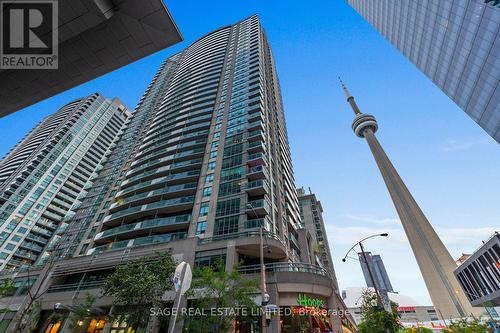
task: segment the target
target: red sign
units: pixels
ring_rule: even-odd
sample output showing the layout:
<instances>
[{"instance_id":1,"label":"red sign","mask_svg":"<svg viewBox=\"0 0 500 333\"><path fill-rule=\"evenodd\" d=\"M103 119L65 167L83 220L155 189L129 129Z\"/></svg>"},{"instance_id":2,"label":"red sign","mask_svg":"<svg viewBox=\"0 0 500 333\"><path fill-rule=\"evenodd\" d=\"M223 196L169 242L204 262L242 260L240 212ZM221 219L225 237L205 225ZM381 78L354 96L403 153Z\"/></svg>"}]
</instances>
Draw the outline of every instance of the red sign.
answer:
<instances>
[{"instance_id":1,"label":"red sign","mask_svg":"<svg viewBox=\"0 0 500 333\"><path fill-rule=\"evenodd\" d=\"M398 312L407 311L415 311L416 308L414 307L398 307Z\"/></svg>"}]
</instances>

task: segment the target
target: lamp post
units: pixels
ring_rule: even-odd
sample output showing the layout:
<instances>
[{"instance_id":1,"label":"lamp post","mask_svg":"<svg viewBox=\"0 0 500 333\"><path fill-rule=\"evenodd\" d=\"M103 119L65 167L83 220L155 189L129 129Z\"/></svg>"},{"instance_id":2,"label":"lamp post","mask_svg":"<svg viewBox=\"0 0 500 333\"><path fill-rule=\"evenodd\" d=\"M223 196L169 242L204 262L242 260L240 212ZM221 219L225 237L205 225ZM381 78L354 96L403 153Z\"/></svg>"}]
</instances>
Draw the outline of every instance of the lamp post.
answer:
<instances>
[{"instance_id":1,"label":"lamp post","mask_svg":"<svg viewBox=\"0 0 500 333\"><path fill-rule=\"evenodd\" d=\"M262 326L262 333L266 333L266 318L265 307L267 304L269 296L266 289L266 276L264 260L264 251L263 232L264 227L262 223L259 229L260 241L260 248L261 282L261 298L262 316L261 320ZM259 217L255 210L251 203L247 203L247 208L252 210L255 217Z\"/></svg>"},{"instance_id":2,"label":"lamp post","mask_svg":"<svg viewBox=\"0 0 500 333\"><path fill-rule=\"evenodd\" d=\"M382 234L377 234L366 237L361 240L355 244L348 250L342 261L346 263L346 259L349 253L358 245L360 246L361 251L364 261L366 264L370 278L374 287L377 299L377 302L379 306L384 307L374 276L370 266L368 262L366 254L362 242L368 239L375 237L387 237L389 233L380 233Z\"/></svg>"}]
</instances>

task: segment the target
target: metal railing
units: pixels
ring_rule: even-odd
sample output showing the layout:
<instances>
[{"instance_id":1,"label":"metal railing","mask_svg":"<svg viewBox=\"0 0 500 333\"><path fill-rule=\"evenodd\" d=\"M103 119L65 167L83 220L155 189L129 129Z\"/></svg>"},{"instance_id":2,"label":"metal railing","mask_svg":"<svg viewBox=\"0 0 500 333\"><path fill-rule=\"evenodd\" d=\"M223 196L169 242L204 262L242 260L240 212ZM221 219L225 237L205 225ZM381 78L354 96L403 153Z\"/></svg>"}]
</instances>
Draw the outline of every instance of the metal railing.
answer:
<instances>
[{"instance_id":1,"label":"metal railing","mask_svg":"<svg viewBox=\"0 0 500 333\"><path fill-rule=\"evenodd\" d=\"M228 234L212 236L212 237L203 238L199 240L199 244L204 244L217 241L232 239L236 238L255 237L260 237L260 230L252 230L250 231L240 232ZM284 246L282 247L286 247L282 239L277 234L268 231L264 231L263 234L264 237L276 240L280 242Z\"/></svg>"},{"instance_id":2,"label":"metal railing","mask_svg":"<svg viewBox=\"0 0 500 333\"><path fill-rule=\"evenodd\" d=\"M60 292L71 291L79 289L81 290L84 289L90 289L99 288L103 285L105 281L103 280L99 280L101 281L87 281L80 283L65 284L57 285L53 285L49 287L47 292L50 293Z\"/></svg>"},{"instance_id":3,"label":"metal railing","mask_svg":"<svg viewBox=\"0 0 500 333\"><path fill-rule=\"evenodd\" d=\"M270 273L289 272L298 272L314 274L324 276L329 276L327 271L323 268L319 266L314 265L305 263L269 263L265 264L266 272ZM239 272L242 274L255 274L260 273L261 267L260 265L247 265L239 267Z\"/></svg>"}]
</instances>

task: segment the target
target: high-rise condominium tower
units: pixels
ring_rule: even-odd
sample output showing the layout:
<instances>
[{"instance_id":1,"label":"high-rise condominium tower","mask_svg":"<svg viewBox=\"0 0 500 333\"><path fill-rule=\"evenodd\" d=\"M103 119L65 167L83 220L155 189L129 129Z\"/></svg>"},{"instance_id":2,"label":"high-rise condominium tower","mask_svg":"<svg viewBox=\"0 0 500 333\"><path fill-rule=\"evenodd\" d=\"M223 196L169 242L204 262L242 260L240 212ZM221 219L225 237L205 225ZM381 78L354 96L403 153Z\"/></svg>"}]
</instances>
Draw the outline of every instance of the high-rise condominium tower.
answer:
<instances>
[{"instance_id":1,"label":"high-rise condominium tower","mask_svg":"<svg viewBox=\"0 0 500 333\"><path fill-rule=\"evenodd\" d=\"M499 86L500 70L500 6L498 1L478 0L427 0L423 1L409 0L346 0L350 5L400 51L490 135L500 143L500 90Z\"/></svg>"},{"instance_id":2,"label":"high-rise condominium tower","mask_svg":"<svg viewBox=\"0 0 500 333\"><path fill-rule=\"evenodd\" d=\"M309 251L311 237L301 226L279 83L272 54L265 34L257 17L253 16L238 23L223 27L195 41L191 46L167 59L156 74L140 101L130 121L84 199L71 218L57 255L68 257L54 264L45 299L57 299L63 306L70 306L85 297L83 290L97 293L105 278L122 262L144 257L153 257L160 253L171 253L175 260L184 260L195 267L210 265L221 260L229 271L237 262L243 275L252 279L260 280L260 229L263 228L264 256L270 302L286 309L287 316L272 316L267 332L298 332L303 323L291 314L293 309L306 307L312 302L326 309L339 310L332 274L309 259L301 260L304 251ZM339 332L351 323L338 314L325 312L323 316L304 316L310 326ZM257 317L252 321L235 321L235 329L241 332L254 332L262 320ZM111 304L109 299L99 299L99 309L109 310ZM177 322L175 332L182 332L182 322ZM110 325L126 325L126 323L106 323ZM159 318L151 316L150 323ZM24 277L20 272L16 279Z\"/></svg>"},{"instance_id":3,"label":"high-rise condominium tower","mask_svg":"<svg viewBox=\"0 0 500 333\"><path fill-rule=\"evenodd\" d=\"M346 87L342 84L347 100L354 112L355 118L352 124L352 129L357 136L366 140L378 166L398 214L422 274L434 306L439 315L444 319L463 317L472 314L479 314L480 310L472 308L469 302L459 287L458 282L453 274L456 264L443 243L429 222L390 161L375 135L378 125L374 116L362 113Z\"/></svg>"},{"instance_id":4,"label":"high-rise condominium tower","mask_svg":"<svg viewBox=\"0 0 500 333\"><path fill-rule=\"evenodd\" d=\"M301 220L304 228L308 230L313 237L314 243L312 247L314 251L311 253L316 261L326 269L335 274L330 248L328 243L327 234L323 217L323 209L321 203L317 198L315 194L311 192L308 193L302 188L297 189L299 204Z\"/></svg>"},{"instance_id":5,"label":"high-rise condominium tower","mask_svg":"<svg viewBox=\"0 0 500 333\"><path fill-rule=\"evenodd\" d=\"M363 273L368 288L373 288L374 286L368 270L368 265L373 273L376 285L379 290L383 290L387 292L394 292L393 288L386 270L382 259L380 255L374 255L369 252L365 252L367 259L367 264L365 261L364 257L362 253L358 253L359 260Z\"/></svg>"},{"instance_id":6,"label":"high-rise condominium tower","mask_svg":"<svg viewBox=\"0 0 500 333\"><path fill-rule=\"evenodd\" d=\"M68 225L62 221L66 214L77 207L85 189L90 186L105 157L109 153L120 130L131 113L118 99L109 100L97 93L69 103L37 125L29 134L10 151L0 163L0 269L33 264L40 256L51 238L55 241Z\"/></svg>"}]
</instances>

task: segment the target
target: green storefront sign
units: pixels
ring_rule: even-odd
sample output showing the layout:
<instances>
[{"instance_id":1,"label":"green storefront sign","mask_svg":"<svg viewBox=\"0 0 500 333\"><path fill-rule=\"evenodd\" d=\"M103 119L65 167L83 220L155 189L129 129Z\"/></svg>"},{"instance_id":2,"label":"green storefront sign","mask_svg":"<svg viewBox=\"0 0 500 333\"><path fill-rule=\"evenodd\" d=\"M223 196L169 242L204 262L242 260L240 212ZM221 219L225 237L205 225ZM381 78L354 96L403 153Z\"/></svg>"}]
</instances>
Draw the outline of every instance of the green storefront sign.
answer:
<instances>
[{"instance_id":1,"label":"green storefront sign","mask_svg":"<svg viewBox=\"0 0 500 333\"><path fill-rule=\"evenodd\" d=\"M306 307L310 307L323 308L324 306L324 301L320 299L308 297L304 294L298 294L297 301L300 306Z\"/></svg>"}]
</instances>

